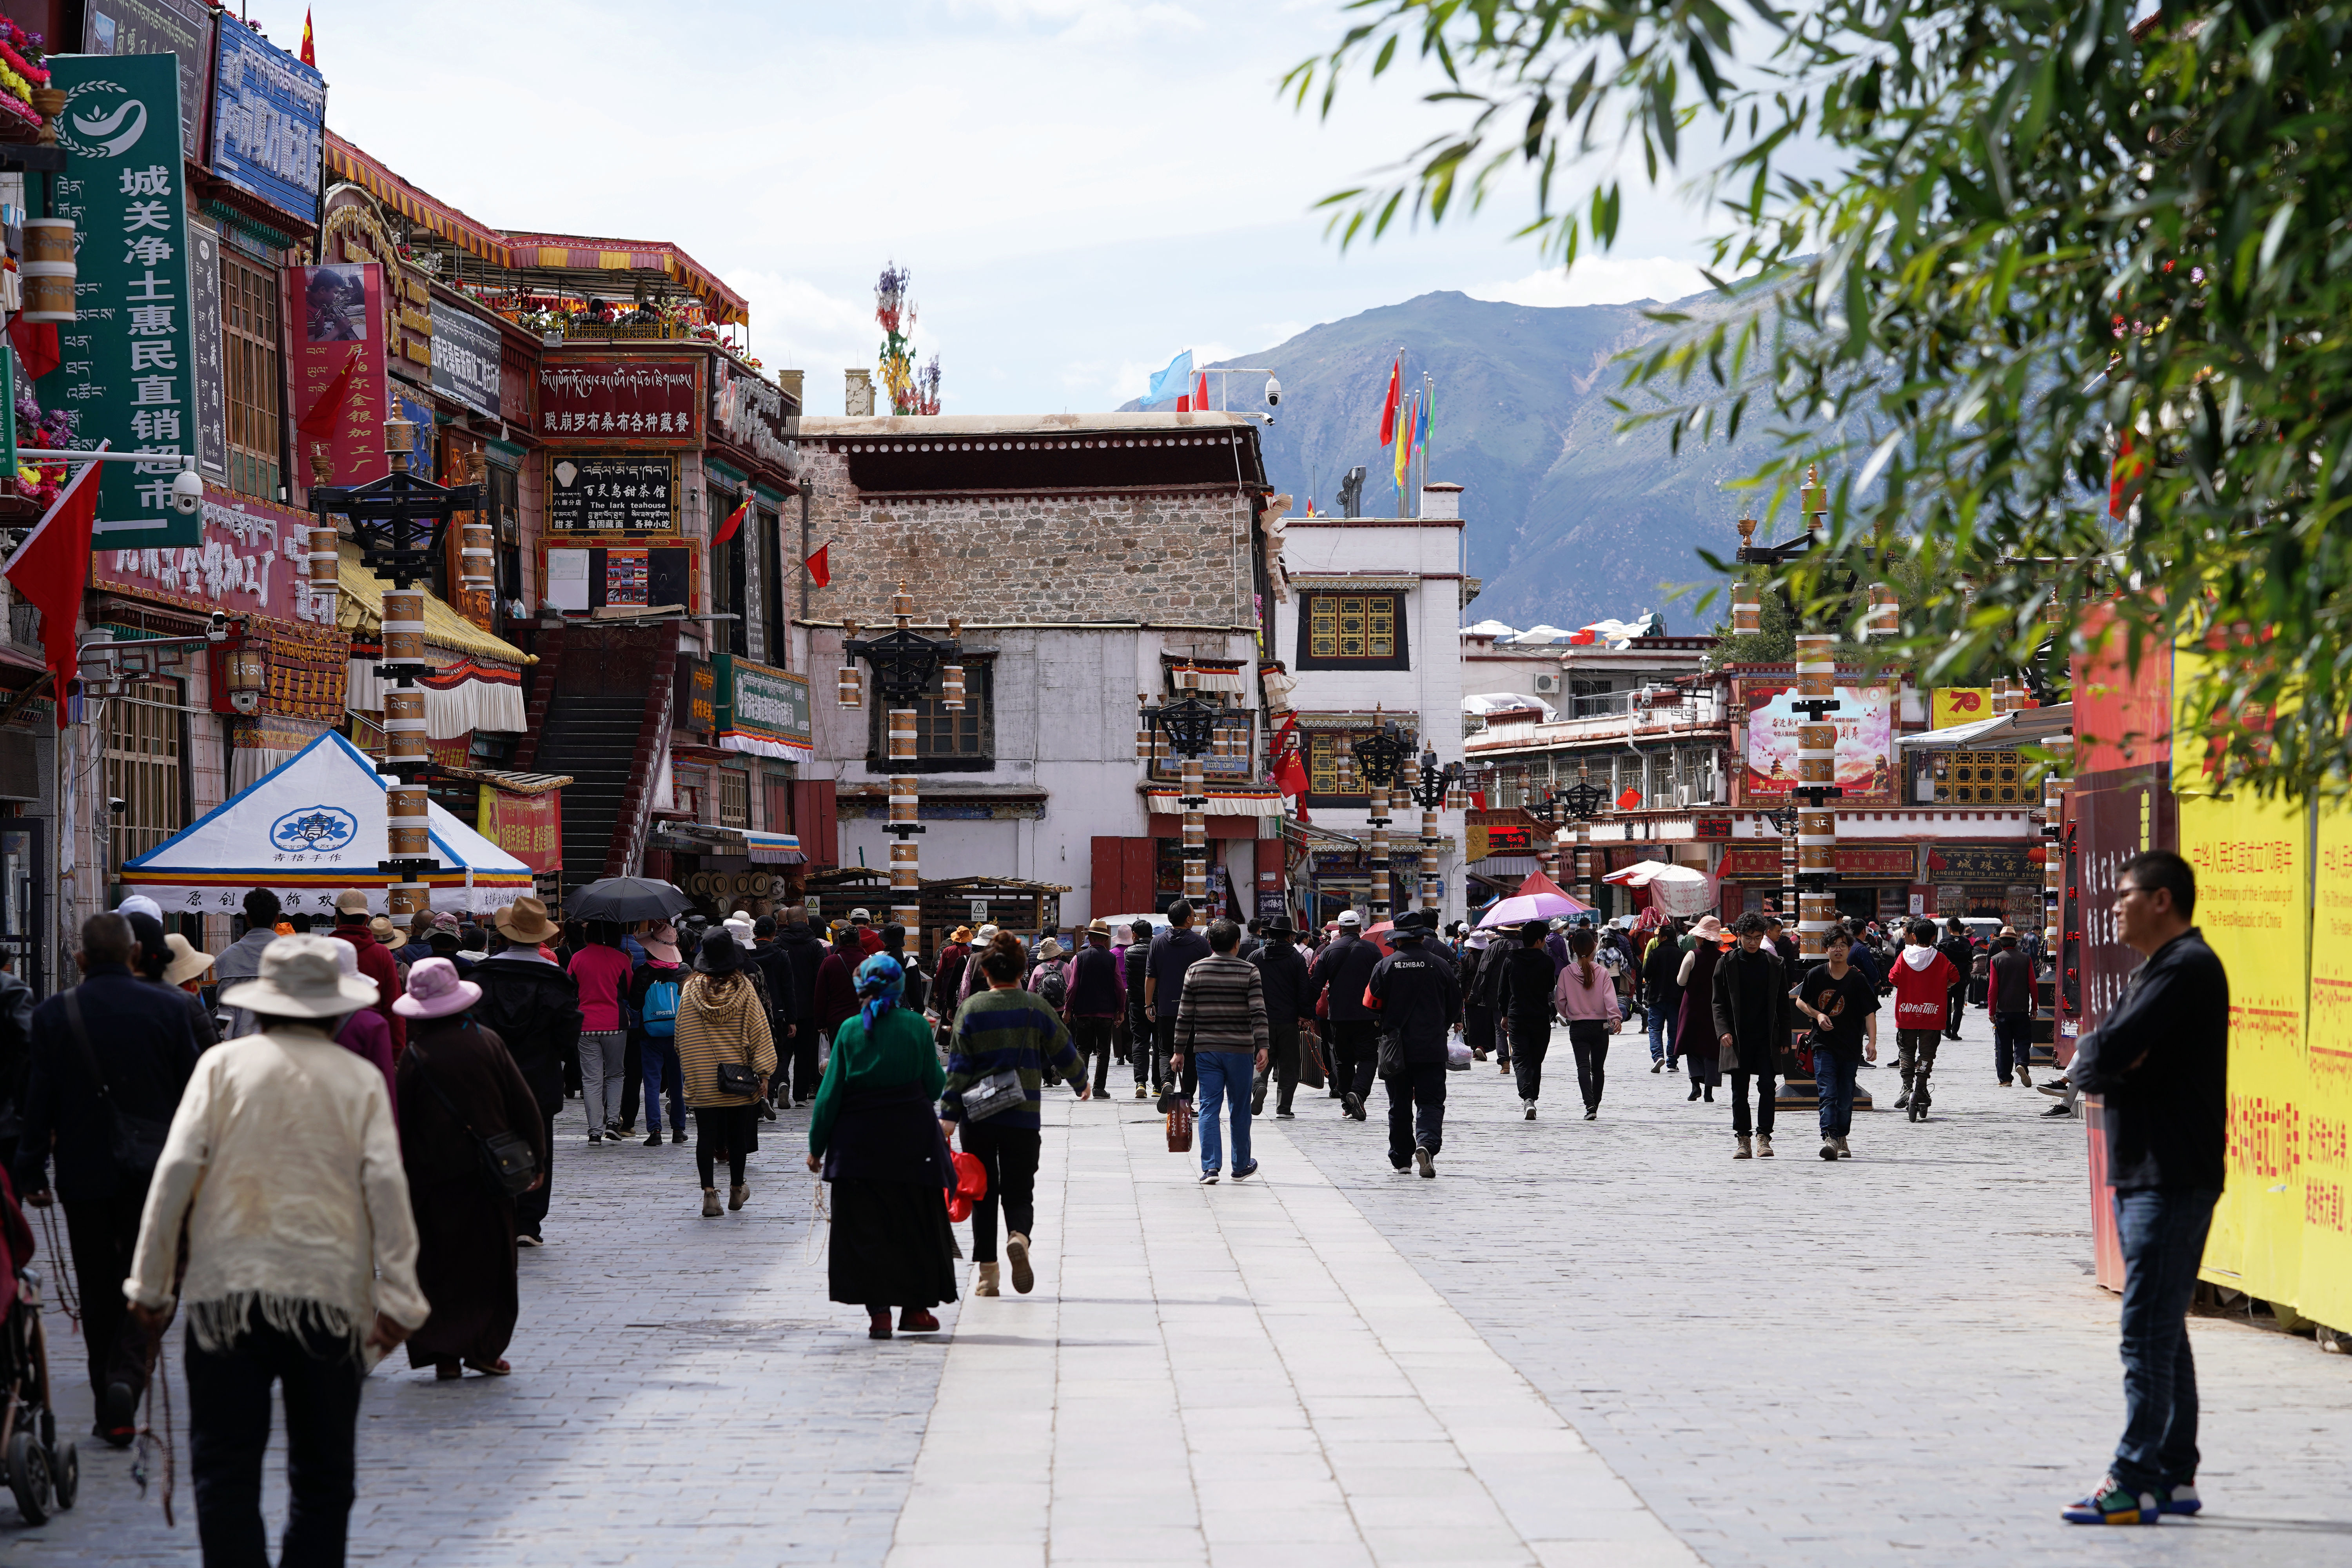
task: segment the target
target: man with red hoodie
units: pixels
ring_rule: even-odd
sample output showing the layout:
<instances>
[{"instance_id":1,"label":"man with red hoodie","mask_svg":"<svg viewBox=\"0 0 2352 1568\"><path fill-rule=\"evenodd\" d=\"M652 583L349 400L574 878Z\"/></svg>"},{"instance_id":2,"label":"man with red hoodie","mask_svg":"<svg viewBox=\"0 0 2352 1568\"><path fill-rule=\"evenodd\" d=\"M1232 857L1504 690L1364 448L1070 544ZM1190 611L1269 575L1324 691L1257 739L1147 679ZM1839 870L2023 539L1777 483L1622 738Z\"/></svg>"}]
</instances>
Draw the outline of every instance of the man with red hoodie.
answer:
<instances>
[{"instance_id":1,"label":"man with red hoodie","mask_svg":"<svg viewBox=\"0 0 2352 1568\"><path fill-rule=\"evenodd\" d=\"M1911 1121L1924 1121L1931 1100L1928 1085L1936 1056L1963 977L1948 957L1937 948L1934 925L1923 920L1913 922L1906 932L1909 943L1891 967L1899 1066L1904 1088L1895 1108L1908 1109Z\"/></svg>"},{"instance_id":2,"label":"man with red hoodie","mask_svg":"<svg viewBox=\"0 0 2352 1568\"><path fill-rule=\"evenodd\" d=\"M360 975L376 983L379 999L372 1008L387 1021L395 1059L405 1048L405 1020L391 1007L404 994L395 959L371 930L367 896L362 892L352 889L340 893L335 901L336 921L331 935L354 946Z\"/></svg>"}]
</instances>

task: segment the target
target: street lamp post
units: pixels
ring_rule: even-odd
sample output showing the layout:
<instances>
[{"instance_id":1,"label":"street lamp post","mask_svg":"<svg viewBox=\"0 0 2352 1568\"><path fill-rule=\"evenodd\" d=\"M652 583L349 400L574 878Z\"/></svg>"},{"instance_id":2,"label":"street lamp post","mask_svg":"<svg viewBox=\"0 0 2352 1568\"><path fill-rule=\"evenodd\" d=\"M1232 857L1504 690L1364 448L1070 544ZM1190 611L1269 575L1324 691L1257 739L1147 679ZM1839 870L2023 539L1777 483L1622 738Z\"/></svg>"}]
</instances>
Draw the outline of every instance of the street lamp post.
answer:
<instances>
[{"instance_id":1,"label":"street lamp post","mask_svg":"<svg viewBox=\"0 0 2352 1568\"><path fill-rule=\"evenodd\" d=\"M1353 765L1368 784L1368 807L1371 834L1370 877L1372 910L1375 921L1391 914L1391 887L1388 832L1391 786L1398 782L1412 754L1411 744L1393 723L1383 720L1376 704L1373 730L1352 742Z\"/></svg>"},{"instance_id":2,"label":"street lamp post","mask_svg":"<svg viewBox=\"0 0 2352 1568\"><path fill-rule=\"evenodd\" d=\"M1605 790L1591 783L1580 765L1578 782L1556 797L1559 805L1575 824L1577 835L1576 870L1579 900L1591 909L1598 910L1591 862L1591 823L1608 799Z\"/></svg>"},{"instance_id":3,"label":"street lamp post","mask_svg":"<svg viewBox=\"0 0 2352 1568\"><path fill-rule=\"evenodd\" d=\"M355 487L327 486L328 460L321 448L310 458L315 482L308 494L314 520L307 551L312 593L334 591L340 537L331 517L345 517L365 567L394 584L383 595L383 653L378 669L390 685L385 693L386 766L398 782L387 789L387 855L377 868L394 879L386 891L387 914L397 927L429 907L430 890L423 877L439 866L430 846L425 774L429 763L424 696L415 682L432 670L424 652L425 580L431 573L454 512L478 510L481 492L478 484L446 487L409 470L414 452L414 425L389 418L383 425L390 468L384 476Z\"/></svg>"},{"instance_id":4,"label":"street lamp post","mask_svg":"<svg viewBox=\"0 0 2352 1568\"><path fill-rule=\"evenodd\" d=\"M1425 751L1405 786L1407 794L1421 806L1421 902L1423 909L1433 912L1440 906L1437 864L1439 846L1438 810L1460 808L1464 766L1459 763L1441 764L1433 750Z\"/></svg>"},{"instance_id":5,"label":"street lamp post","mask_svg":"<svg viewBox=\"0 0 2352 1568\"><path fill-rule=\"evenodd\" d=\"M874 637L859 637L857 622L845 620L844 660L863 658L872 671L878 694L887 705L887 758L894 770L889 785L889 816L884 830L895 838L889 851L894 921L908 931L912 951L920 951L919 857L913 837L926 832L919 819L919 780L915 773L917 711L914 705L938 673L941 677L943 710L961 713L963 699L960 617L949 617L947 638L932 638L912 629L914 605L903 580L891 603L895 629ZM858 684L855 665L845 662L836 686L843 706L858 707Z\"/></svg>"},{"instance_id":6,"label":"street lamp post","mask_svg":"<svg viewBox=\"0 0 2352 1568\"><path fill-rule=\"evenodd\" d=\"M1147 694L1139 694L1139 759L1150 763L1166 749L1180 758L1182 837L1183 896L1199 909L1208 897L1204 807L1207 800L1202 759L1216 743L1216 729L1228 711L1199 696L1199 670L1181 666L1172 673L1180 695L1177 700L1152 707Z\"/></svg>"}]
</instances>

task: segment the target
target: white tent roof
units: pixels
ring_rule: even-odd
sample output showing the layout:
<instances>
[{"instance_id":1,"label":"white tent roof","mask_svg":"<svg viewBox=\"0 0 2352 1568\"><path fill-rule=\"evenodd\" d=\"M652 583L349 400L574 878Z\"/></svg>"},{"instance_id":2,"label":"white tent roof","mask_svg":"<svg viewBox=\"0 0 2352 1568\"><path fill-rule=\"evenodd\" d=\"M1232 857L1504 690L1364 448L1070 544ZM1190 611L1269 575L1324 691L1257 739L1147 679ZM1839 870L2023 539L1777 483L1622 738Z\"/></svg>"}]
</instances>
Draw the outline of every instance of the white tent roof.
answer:
<instances>
[{"instance_id":1,"label":"white tent roof","mask_svg":"<svg viewBox=\"0 0 2352 1568\"><path fill-rule=\"evenodd\" d=\"M1560 716L1557 708L1543 700L1525 694L1503 692L1466 695L1461 701L1465 713L1482 717L1495 712L1528 709L1539 710L1544 722L1557 721Z\"/></svg>"},{"instance_id":2,"label":"white tent roof","mask_svg":"<svg viewBox=\"0 0 2352 1568\"><path fill-rule=\"evenodd\" d=\"M387 852L387 780L376 773L373 762L340 733L330 732L313 741L284 763L166 842L126 862L120 872L122 884L154 898L168 912L234 912L247 889L263 886L277 893L287 910L331 914L337 893L355 888L367 893L372 912L384 912L390 878L375 868ZM532 891L531 870L436 804L427 803L428 837L440 868L426 874L432 909L476 912L502 906Z\"/></svg>"},{"instance_id":3,"label":"white tent roof","mask_svg":"<svg viewBox=\"0 0 2352 1568\"><path fill-rule=\"evenodd\" d=\"M1517 628L1498 620L1487 619L1462 628L1462 636L1489 637L1499 639L1513 637L1517 635Z\"/></svg>"}]
</instances>

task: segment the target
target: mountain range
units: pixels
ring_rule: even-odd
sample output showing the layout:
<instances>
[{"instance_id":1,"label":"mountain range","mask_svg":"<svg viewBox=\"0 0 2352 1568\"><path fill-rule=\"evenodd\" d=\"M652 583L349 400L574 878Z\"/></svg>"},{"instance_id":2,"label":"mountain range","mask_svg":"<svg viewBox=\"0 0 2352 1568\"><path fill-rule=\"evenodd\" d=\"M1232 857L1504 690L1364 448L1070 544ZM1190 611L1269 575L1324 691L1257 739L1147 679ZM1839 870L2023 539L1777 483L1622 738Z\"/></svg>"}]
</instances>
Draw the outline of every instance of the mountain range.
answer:
<instances>
[{"instance_id":1,"label":"mountain range","mask_svg":"<svg viewBox=\"0 0 2352 1568\"><path fill-rule=\"evenodd\" d=\"M1367 467L1362 513L1396 515L1392 457L1379 443L1379 422L1391 366L1402 351L1407 390L1433 383L1430 479L1462 483L1468 573L1486 584L1465 620L1499 619L1521 627L1544 623L1570 627L1663 609L1670 630L1687 632L1723 617L1720 603L1701 616L1675 591L1715 581L1696 549L1732 550L1742 498L1723 485L1751 471L1767 453L1760 437L1670 452L1663 427L1620 436L1609 398L1621 381L1612 357L1667 330L1644 317L1654 302L1545 308L1487 301L1444 290L1316 326L1278 345L1220 363L1269 367L1281 381L1281 400L1263 444L1275 486L1324 512L1336 512L1341 476L1356 463ZM1230 378L1231 407L1264 409L1260 379ZM1700 295L1673 307L1698 314L1722 308L1717 296Z\"/></svg>"}]
</instances>

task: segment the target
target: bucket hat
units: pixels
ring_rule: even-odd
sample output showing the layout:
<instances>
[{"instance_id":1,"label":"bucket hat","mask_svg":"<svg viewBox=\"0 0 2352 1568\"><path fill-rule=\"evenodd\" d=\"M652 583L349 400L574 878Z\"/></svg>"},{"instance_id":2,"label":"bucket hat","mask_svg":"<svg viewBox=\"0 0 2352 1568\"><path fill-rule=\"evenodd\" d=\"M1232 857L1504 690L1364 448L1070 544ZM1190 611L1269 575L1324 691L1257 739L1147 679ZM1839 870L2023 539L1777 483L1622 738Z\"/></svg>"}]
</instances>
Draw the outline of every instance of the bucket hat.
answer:
<instances>
[{"instance_id":1,"label":"bucket hat","mask_svg":"<svg viewBox=\"0 0 2352 1568\"><path fill-rule=\"evenodd\" d=\"M482 994L479 984L460 977L453 961L446 958L426 958L414 965L408 978L406 994L393 1002L393 1010L405 1017L425 1019L443 1017L467 1010L478 1001Z\"/></svg>"}]
</instances>

